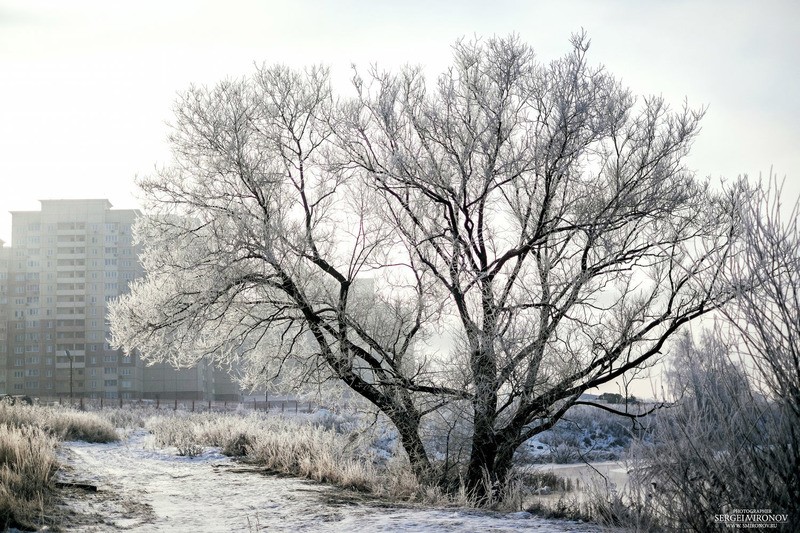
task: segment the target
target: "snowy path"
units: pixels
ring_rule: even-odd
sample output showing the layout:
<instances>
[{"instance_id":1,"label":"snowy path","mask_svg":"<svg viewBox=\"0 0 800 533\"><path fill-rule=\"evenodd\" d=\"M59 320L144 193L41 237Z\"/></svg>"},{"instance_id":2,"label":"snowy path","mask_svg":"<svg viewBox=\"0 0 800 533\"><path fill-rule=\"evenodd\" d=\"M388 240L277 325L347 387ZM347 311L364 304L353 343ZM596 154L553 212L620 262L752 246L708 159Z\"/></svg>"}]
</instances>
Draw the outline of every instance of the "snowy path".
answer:
<instances>
[{"instance_id":1,"label":"snowy path","mask_svg":"<svg viewBox=\"0 0 800 533\"><path fill-rule=\"evenodd\" d=\"M212 450L194 459L177 457L172 450L154 449L146 433L140 430L121 442L110 444L65 443L61 451L61 459L68 467L61 477L65 480L98 485L99 493L85 493L75 490L68 507L76 512L71 531L98 532L103 531L176 532L291 531L400 532L507 532L519 531L548 532L593 532L601 530L587 524L538 518L526 513L502 515L456 510L436 510L414 507L386 506L374 501L363 500L332 487L303 480L262 475L254 472L241 472L238 464Z\"/></svg>"}]
</instances>

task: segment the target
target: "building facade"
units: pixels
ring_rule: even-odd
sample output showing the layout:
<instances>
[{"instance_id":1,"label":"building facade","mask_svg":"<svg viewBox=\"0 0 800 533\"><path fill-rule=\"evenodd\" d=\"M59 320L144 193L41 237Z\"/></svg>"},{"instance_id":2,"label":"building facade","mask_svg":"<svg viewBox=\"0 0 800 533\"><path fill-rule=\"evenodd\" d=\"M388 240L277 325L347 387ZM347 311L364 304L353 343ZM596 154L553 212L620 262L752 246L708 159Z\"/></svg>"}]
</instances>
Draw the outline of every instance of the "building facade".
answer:
<instances>
[{"instance_id":1,"label":"building facade","mask_svg":"<svg viewBox=\"0 0 800 533\"><path fill-rule=\"evenodd\" d=\"M7 336L7 323L6 316L8 308L8 276L9 258L11 249L5 246L4 240L0 239L0 393L4 393L7 389L7 351L8 347Z\"/></svg>"},{"instance_id":2,"label":"building facade","mask_svg":"<svg viewBox=\"0 0 800 533\"><path fill-rule=\"evenodd\" d=\"M113 209L109 201L102 199L81 200L41 200L41 211L12 211L12 247L0 246L0 393L21 394L43 398L63 398L67 397L139 399L151 397L156 387L147 381L155 381L164 389L167 383L175 384L169 397L193 399L214 399L214 390L208 386L209 376L206 370L175 371L163 365L149 368L136 356L127 356L109 345L110 331L107 315L108 304L128 290L129 284L144 273L138 261L139 249L132 242L132 226L141 213L137 210Z\"/></svg>"}]
</instances>

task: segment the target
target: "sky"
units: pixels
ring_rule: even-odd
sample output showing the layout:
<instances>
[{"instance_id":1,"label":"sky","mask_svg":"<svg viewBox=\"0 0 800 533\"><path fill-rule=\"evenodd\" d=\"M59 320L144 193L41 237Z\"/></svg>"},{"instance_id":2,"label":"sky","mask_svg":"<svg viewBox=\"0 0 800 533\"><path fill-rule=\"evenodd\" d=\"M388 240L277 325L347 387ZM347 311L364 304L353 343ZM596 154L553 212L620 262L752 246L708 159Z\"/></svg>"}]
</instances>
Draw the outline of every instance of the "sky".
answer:
<instances>
[{"instance_id":1,"label":"sky","mask_svg":"<svg viewBox=\"0 0 800 533\"><path fill-rule=\"evenodd\" d=\"M555 59L568 51L570 34L585 28L591 39L590 62L603 65L640 95L662 95L673 105L708 106L701 134L688 161L700 177L732 179L743 173L755 176L773 171L787 180L787 197L800 193L800 71L798 67L800 3L794 1L600 0L534 1L373 1L271 0L184 1L0 0L0 240L11 241L11 211L39 209L38 199L108 198L116 208L139 208L134 178L152 173L156 165L168 163L167 126L177 94L193 83L211 85L225 78L237 78L252 73L256 64L282 63L297 67L318 63L332 66L335 83L346 93L351 64L367 67L371 62L390 69L406 63L424 65L430 74L441 72L449 62L452 44L459 38L515 34L532 45L542 60Z\"/></svg>"}]
</instances>

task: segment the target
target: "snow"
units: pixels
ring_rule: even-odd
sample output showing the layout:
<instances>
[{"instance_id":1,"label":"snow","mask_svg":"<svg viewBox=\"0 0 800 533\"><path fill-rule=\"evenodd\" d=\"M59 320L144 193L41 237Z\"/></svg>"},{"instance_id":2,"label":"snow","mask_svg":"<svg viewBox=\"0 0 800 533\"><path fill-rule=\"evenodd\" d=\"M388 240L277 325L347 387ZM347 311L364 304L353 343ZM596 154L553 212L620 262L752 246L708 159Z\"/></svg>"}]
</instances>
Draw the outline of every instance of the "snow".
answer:
<instances>
[{"instance_id":1,"label":"snow","mask_svg":"<svg viewBox=\"0 0 800 533\"><path fill-rule=\"evenodd\" d=\"M72 515L67 530L87 532L113 531L170 532L292 531L407 532L592 532L601 531L600 527L578 522L540 518L524 512L504 514L462 509L431 509L408 504L389 504L330 486L305 480L264 474L221 455L216 449L209 448L195 458L178 457L175 449L158 449L145 430L135 430L118 443L92 444L81 442L65 442L59 452L65 468L60 474L61 480L93 484L99 488L97 494L76 489L68 491L67 512Z\"/></svg>"}]
</instances>

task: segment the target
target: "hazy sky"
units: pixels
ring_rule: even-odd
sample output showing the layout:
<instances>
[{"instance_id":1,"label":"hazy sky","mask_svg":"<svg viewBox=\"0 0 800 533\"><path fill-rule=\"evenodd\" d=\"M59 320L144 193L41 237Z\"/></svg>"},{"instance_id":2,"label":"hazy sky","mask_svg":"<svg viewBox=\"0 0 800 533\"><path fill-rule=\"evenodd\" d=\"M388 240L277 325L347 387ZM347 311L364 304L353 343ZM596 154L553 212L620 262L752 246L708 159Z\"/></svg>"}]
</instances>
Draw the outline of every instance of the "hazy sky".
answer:
<instances>
[{"instance_id":1,"label":"hazy sky","mask_svg":"<svg viewBox=\"0 0 800 533\"><path fill-rule=\"evenodd\" d=\"M800 190L800 30L800 1L699 1L695 0L613 1L358 1L176 1L0 0L0 239L10 241L10 211L39 209L39 198L109 198L116 208L138 207L133 177L148 172L170 157L165 138L175 94L192 83L211 84L222 78L250 74L254 63L330 64L341 83L349 77L349 64L379 63L388 67L403 63L426 64L436 73L449 62L450 46L458 37L504 35L514 31L534 47L542 59L552 59L568 51L568 35L584 27L592 38L591 61L604 64L639 94L661 94L677 107L686 99L692 106L710 106L689 163L702 176L720 177L774 171L787 177L793 196Z\"/></svg>"}]
</instances>

